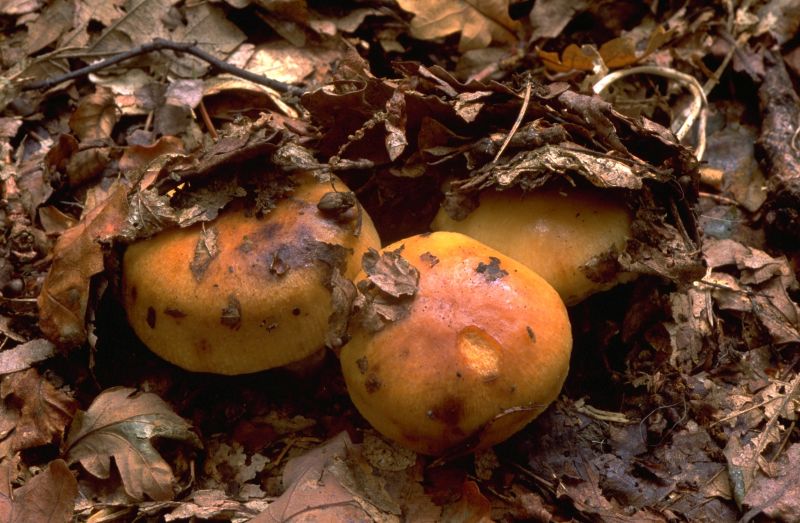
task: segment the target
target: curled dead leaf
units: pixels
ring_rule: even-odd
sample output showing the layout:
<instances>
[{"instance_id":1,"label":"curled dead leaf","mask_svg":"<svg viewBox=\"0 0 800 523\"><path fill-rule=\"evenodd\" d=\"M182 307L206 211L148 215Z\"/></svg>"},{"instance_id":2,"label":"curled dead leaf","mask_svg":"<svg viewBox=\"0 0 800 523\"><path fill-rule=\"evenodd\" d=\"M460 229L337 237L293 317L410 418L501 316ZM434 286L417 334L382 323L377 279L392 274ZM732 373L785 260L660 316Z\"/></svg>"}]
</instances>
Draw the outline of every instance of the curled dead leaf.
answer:
<instances>
[{"instance_id":1,"label":"curled dead leaf","mask_svg":"<svg viewBox=\"0 0 800 523\"><path fill-rule=\"evenodd\" d=\"M192 430L190 424L172 411L162 399L151 393L137 393L134 389L115 387L102 392L94 401L86 412L79 411L76 415L65 444L65 457L69 463L80 463L91 474L102 479L108 479L111 474L111 460L113 456L126 493L134 499L170 500L174 498L176 480L169 465L152 445L152 438L165 438L183 441L198 448L202 447L200 440Z\"/></svg>"}]
</instances>

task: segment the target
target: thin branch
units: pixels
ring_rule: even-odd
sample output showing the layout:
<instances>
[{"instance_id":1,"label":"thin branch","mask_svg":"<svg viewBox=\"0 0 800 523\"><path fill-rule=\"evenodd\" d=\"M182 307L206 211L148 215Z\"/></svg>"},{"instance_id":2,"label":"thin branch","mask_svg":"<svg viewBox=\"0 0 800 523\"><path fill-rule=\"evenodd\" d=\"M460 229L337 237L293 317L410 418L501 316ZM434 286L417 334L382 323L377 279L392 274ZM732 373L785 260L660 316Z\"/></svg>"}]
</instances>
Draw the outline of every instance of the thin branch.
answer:
<instances>
[{"instance_id":1,"label":"thin branch","mask_svg":"<svg viewBox=\"0 0 800 523\"><path fill-rule=\"evenodd\" d=\"M34 90L45 90L66 81L73 80L101 70L134 57L158 51L169 50L189 54L208 63L219 70L270 88L282 93L293 95L301 95L305 89L259 75L232 65L213 56L200 48L193 42L174 42L166 39L156 38L151 42L114 55L108 58L90 65L65 74L29 83L22 86L21 90L25 91Z\"/></svg>"}]
</instances>

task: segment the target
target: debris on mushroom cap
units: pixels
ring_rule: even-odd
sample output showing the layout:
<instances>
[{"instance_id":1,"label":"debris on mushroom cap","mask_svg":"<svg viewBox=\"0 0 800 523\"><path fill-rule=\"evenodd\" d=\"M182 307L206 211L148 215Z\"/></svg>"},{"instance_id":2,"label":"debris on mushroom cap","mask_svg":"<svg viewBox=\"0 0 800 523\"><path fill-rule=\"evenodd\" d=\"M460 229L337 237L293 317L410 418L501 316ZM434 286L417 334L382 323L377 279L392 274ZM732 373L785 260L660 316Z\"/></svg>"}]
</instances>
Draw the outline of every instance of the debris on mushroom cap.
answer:
<instances>
[{"instance_id":1,"label":"debris on mushroom cap","mask_svg":"<svg viewBox=\"0 0 800 523\"><path fill-rule=\"evenodd\" d=\"M573 305L593 294L632 279L634 274L621 272L616 256L624 251L626 242L631 236L632 215L622 199L611 191L594 188L572 188L568 189L540 189L526 193L514 188L506 191L486 190L480 194L480 205L463 220L456 221L441 208L431 225L431 229L459 232L470 236L527 265L551 284L559 293L567 305Z\"/></svg>"},{"instance_id":2,"label":"debris on mushroom cap","mask_svg":"<svg viewBox=\"0 0 800 523\"><path fill-rule=\"evenodd\" d=\"M369 248L379 248L380 240L368 215L355 203L332 216L317 207L319 203L333 189L331 183L319 183L311 174L298 174L293 177L297 184L293 192L261 219L240 206L224 210L216 220L182 229L169 230L129 247L123 260L123 299L130 323L138 336L154 353L187 370L229 374L249 373L284 365L305 358L329 343L337 343L332 333L342 318L342 308L348 313L354 292L347 289L349 281L358 271L361 254ZM341 181L334 179L336 191L348 191Z\"/></svg>"},{"instance_id":3,"label":"debris on mushroom cap","mask_svg":"<svg viewBox=\"0 0 800 523\"><path fill-rule=\"evenodd\" d=\"M356 313L352 321L352 339L342 348L341 363L350 396L361 414L383 435L417 452L434 455L453 454L482 449L500 442L525 426L556 398L567 375L572 342L569 320L564 304L554 289L526 266L465 235L446 231L411 237L384 248L384 255L399 256L415 269L413 279L418 278L413 294L392 296L374 285L375 276L363 273L357 278L359 290L376 290L372 297L382 304L405 304L405 314L381 316L381 328L375 328L374 316ZM385 265L400 265L392 260Z\"/></svg>"}]
</instances>

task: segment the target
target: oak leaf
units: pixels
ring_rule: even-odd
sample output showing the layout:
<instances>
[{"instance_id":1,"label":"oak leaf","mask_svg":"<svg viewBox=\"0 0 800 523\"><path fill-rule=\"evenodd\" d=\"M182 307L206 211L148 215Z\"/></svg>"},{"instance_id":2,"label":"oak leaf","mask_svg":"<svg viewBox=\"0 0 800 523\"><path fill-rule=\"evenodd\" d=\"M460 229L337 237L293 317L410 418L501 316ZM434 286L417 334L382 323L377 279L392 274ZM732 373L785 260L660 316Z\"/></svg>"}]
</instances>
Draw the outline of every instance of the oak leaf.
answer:
<instances>
[{"instance_id":1,"label":"oak leaf","mask_svg":"<svg viewBox=\"0 0 800 523\"><path fill-rule=\"evenodd\" d=\"M79 411L75 417L66 442L66 458L69 464L79 462L91 474L102 479L110 478L112 456L118 469L126 493L135 499L142 500L146 496L157 501L171 500L174 496L175 478L170 467L151 444L152 438L168 438L187 442L198 448L202 447L199 438L191 430L190 424L172 411L162 399L151 393L136 393L135 389L116 387L105 391L97 397L86 412Z\"/></svg>"},{"instance_id":2,"label":"oak leaf","mask_svg":"<svg viewBox=\"0 0 800 523\"><path fill-rule=\"evenodd\" d=\"M463 52L468 50L485 48L493 41L511 44L517 43L516 33L519 23L510 18L508 12L509 0L397 0L401 8L415 14L411 22L411 34L416 38L429 40L455 33L461 32L459 50Z\"/></svg>"},{"instance_id":3,"label":"oak leaf","mask_svg":"<svg viewBox=\"0 0 800 523\"><path fill-rule=\"evenodd\" d=\"M5 376L0 387L0 397L3 401L3 405L0 409L0 415L6 422L13 422L14 430L6 441L12 451L16 451L49 444L55 441L59 443L78 405L72 397L57 389L33 368Z\"/></svg>"}]
</instances>

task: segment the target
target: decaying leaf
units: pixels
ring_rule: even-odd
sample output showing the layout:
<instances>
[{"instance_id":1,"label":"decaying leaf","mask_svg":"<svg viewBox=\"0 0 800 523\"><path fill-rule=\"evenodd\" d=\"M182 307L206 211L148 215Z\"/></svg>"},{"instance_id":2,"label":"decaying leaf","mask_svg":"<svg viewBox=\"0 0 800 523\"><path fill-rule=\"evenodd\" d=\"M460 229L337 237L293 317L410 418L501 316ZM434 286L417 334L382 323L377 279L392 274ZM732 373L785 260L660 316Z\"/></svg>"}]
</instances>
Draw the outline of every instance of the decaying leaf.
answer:
<instances>
[{"instance_id":1,"label":"decaying leaf","mask_svg":"<svg viewBox=\"0 0 800 523\"><path fill-rule=\"evenodd\" d=\"M78 406L74 398L57 389L34 369L28 369L4 377L0 386L0 396L4 402L2 406L2 416L6 422L13 422L13 431L6 442L12 451L20 450L60 442Z\"/></svg>"},{"instance_id":2,"label":"decaying leaf","mask_svg":"<svg viewBox=\"0 0 800 523\"><path fill-rule=\"evenodd\" d=\"M463 52L468 50L486 48L493 40L504 43L516 43L516 32L520 24L511 19L508 13L508 0L480 0L476 1L452 0L398 0L401 8L414 14L411 24L412 36L422 39L433 39L458 32L462 33L458 49Z\"/></svg>"},{"instance_id":3,"label":"decaying leaf","mask_svg":"<svg viewBox=\"0 0 800 523\"><path fill-rule=\"evenodd\" d=\"M800 444L794 443L778 459L772 476L760 474L744 498L745 505L750 509L747 513L755 515L761 513L773 520L787 522L800 520L800 506L796 503L800 496Z\"/></svg>"},{"instance_id":4,"label":"decaying leaf","mask_svg":"<svg viewBox=\"0 0 800 523\"><path fill-rule=\"evenodd\" d=\"M171 500L175 494L176 481L171 469L151 443L152 438L165 438L183 441L199 448L202 444L187 422L173 412L167 404L153 393L138 393L133 389L118 387L106 390L97 397L86 412L79 411L76 415L64 446L66 459L70 463L79 463L93 476L107 480L111 474L111 458L113 458L127 494L135 499Z\"/></svg>"},{"instance_id":5,"label":"decaying leaf","mask_svg":"<svg viewBox=\"0 0 800 523\"><path fill-rule=\"evenodd\" d=\"M112 92L99 88L98 91L84 99L71 116L69 121L70 127L81 141L100 140L109 139L114 126L118 120L119 116Z\"/></svg>"},{"instance_id":6,"label":"decaying leaf","mask_svg":"<svg viewBox=\"0 0 800 523\"><path fill-rule=\"evenodd\" d=\"M367 279L359 281L356 286L358 290L354 303L357 321L361 322L368 331L375 332L382 329L387 322L397 321L407 315L416 292L419 279L419 271L401 256L402 248L397 250L380 254L372 248L364 254L362 260L362 268L367 275Z\"/></svg>"},{"instance_id":7,"label":"decaying leaf","mask_svg":"<svg viewBox=\"0 0 800 523\"><path fill-rule=\"evenodd\" d=\"M0 375L13 373L27 369L33 364L47 359L51 357L55 354L55 346L49 341L42 339L36 339L21 344L13 348L0 352Z\"/></svg>"},{"instance_id":8,"label":"decaying leaf","mask_svg":"<svg viewBox=\"0 0 800 523\"><path fill-rule=\"evenodd\" d=\"M11 523L67 523L73 521L73 512L75 501L78 495L78 483L64 461L60 459L55 459L49 464L46 470L30 479L26 484L14 491L14 497L10 504L10 509L4 507L2 496L0 496L0 518Z\"/></svg>"},{"instance_id":9,"label":"decaying leaf","mask_svg":"<svg viewBox=\"0 0 800 523\"><path fill-rule=\"evenodd\" d=\"M104 269L101 242L119 234L126 226L128 211L128 188L120 182L103 201L86 212L80 223L64 232L59 238L53 250L53 263L43 285L38 300L40 314L39 325L46 337L59 345L68 346L78 345L86 339L85 317L88 300L90 278Z\"/></svg>"},{"instance_id":10,"label":"decaying leaf","mask_svg":"<svg viewBox=\"0 0 800 523\"><path fill-rule=\"evenodd\" d=\"M343 432L325 444L289 462L284 469L283 480L286 490L282 496L269 505L267 509L251 521L255 523L276 523L294 519L302 516L304 521L316 520L367 522L373 521L366 509L362 507L354 497L337 479L330 469L335 460L343 460L347 454L347 448L353 445L347 433Z\"/></svg>"},{"instance_id":11,"label":"decaying leaf","mask_svg":"<svg viewBox=\"0 0 800 523\"><path fill-rule=\"evenodd\" d=\"M785 258L773 258L763 251L743 245L733 240L719 240L709 239L704 243L703 254L710 271L702 281L711 291L718 306L724 310L752 313L759 322L771 335L775 343L782 344L796 342L800 342L800 306L790 298L789 292L798 289L798 283L793 272ZM738 279L725 271L734 266L739 272Z\"/></svg>"}]
</instances>

